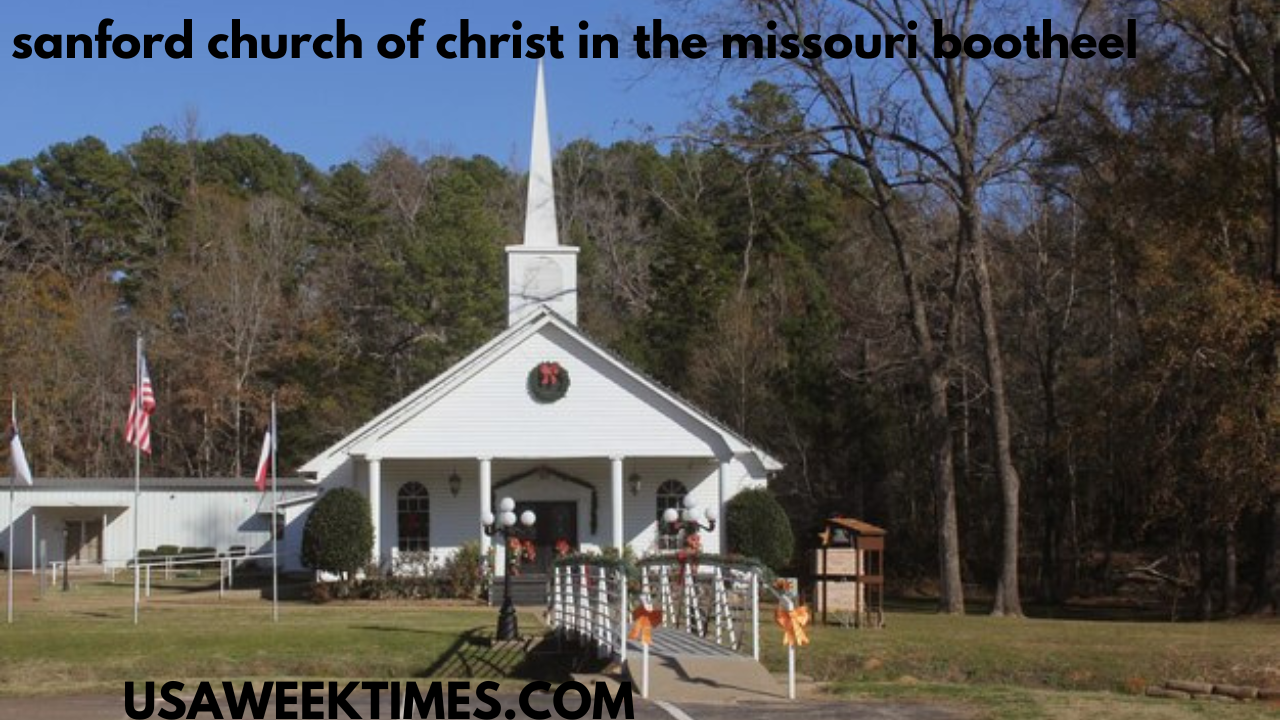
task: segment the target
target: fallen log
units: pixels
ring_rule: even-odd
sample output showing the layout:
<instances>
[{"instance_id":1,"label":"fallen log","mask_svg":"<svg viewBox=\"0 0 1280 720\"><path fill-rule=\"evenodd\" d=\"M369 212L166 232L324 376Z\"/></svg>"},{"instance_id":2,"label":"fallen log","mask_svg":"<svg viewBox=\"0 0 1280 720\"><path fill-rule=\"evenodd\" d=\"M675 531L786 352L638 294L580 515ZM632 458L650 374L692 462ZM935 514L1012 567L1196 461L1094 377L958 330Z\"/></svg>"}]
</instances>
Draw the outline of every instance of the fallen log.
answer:
<instances>
[{"instance_id":1,"label":"fallen log","mask_svg":"<svg viewBox=\"0 0 1280 720\"><path fill-rule=\"evenodd\" d=\"M1229 697L1240 700L1253 700L1258 698L1258 688L1249 686L1244 686L1221 684L1215 684L1213 688L1214 694Z\"/></svg>"},{"instance_id":2,"label":"fallen log","mask_svg":"<svg viewBox=\"0 0 1280 720\"><path fill-rule=\"evenodd\" d=\"M1190 693L1158 686L1150 686L1146 688L1145 694L1150 697L1184 700L1188 700L1191 696Z\"/></svg>"},{"instance_id":3,"label":"fallen log","mask_svg":"<svg viewBox=\"0 0 1280 720\"><path fill-rule=\"evenodd\" d=\"M1181 691L1189 693L1193 695L1199 694L1206 695L1212 694L1214 687L1212 683L1201 682L1197 681L1173 680L1167 680L1164 685L1168 689Z\"/></svg>"}]
</instances>

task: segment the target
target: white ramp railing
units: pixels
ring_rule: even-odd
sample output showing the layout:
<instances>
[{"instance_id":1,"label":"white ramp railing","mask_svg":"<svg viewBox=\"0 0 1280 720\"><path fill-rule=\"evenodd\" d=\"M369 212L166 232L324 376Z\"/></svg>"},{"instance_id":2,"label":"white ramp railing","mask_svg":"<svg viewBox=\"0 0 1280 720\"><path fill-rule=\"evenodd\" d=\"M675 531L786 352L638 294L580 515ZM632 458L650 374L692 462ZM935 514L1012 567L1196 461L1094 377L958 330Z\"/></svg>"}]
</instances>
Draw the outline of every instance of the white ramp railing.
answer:
<instances>
[{"instance_id":1,"label":"white ramp railing","mask_svg":"<svg viewBox=\"0 0 1280 720\"><path fill-rule=\"evenodd\" d=\"M592 648L602 657L611 654L626 661L628 624L631 614L631 603L646 597L664 614L663 627L678 629L732 651L759 658L760 599L764 571L759 565L718 561L701 565L665 557L646 559L634 565L607 560L580 559L556 564L551 580L548 617L558 636Z\"/></svg>"},{"instance_id":2,"label":"white ramp railing","mask_svg":"<svg viewBox=\"0 0 1280 720\"><path fill-rule=\"evenodd\" d=\"M615 563L594 563L588 560L578 562L557 564L551 577L550 616L552 627L561 638L568 639L593 649L601 657L616 655L621 661L626 661L629 615L627 566Z\"/></svg>"}]
</instances>

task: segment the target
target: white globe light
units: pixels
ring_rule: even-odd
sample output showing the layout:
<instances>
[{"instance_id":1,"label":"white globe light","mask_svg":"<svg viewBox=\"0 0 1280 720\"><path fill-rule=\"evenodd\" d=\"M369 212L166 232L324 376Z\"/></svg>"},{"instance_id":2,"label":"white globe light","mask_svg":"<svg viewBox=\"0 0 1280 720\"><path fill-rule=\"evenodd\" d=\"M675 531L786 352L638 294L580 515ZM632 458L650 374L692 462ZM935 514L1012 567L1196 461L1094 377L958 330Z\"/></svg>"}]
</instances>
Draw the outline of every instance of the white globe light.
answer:
<instances>
[{"instance_id":1,"label":"white globe light","mask_svg":"<svg viewBox=\"0 0 1280 720\"><path fill-rule=\"evenodd\" d=\"M711 522L715 522L718 518L718 510L714 507L708 507L705 511L705 516L707 520Z\"/></svg>"},{"instance_id":2,"label":"white globe light","mask_svg":"<svg viewBox=\"0 0 1280 720\"><path fill-rule=\"evenodd\" d=\"M695 504L695 500L689 495L685 495L682 501L683 508L690 509L694 508Z\"/></svg>"},{"instance_id":3,"label":"white globe light","mask_svg":"<svg viewBox=\"0 0 1280 720\"><path fill-rule=\"evenodd\" d=\"M663 513L663 521L668 524L675 523L679 517L677 510L673 508L667 508Z\"/></svg>"},{"instance_id":4,"label":"white globe light","mask_svg":"<svg viewBox=\"0 0 1280 720\"><path fill-rule=\"evenodd\" d=\"M685 509L681 514L683 520L687 522L692 522L695 518L695 512L691 509Z\"/></svg>"},{"instance_id":5,"label":"white globe light","mask_svg":"<svg viewBox=\"0 0 1280 720\"><path fill-rule=\"evenodd\" d=\"M488 526L492 526L495 520L495 517L493 513L488 511L484 511L481 516L481 521L483 525Z\"/></svg>"},{"instance_id":6,"label":"white globe light","mask_svg":"<svg viewBox=\"0 0 1280 720\"><path fill-rule=\"evenodd\" d=\"M509 496L501 500L499 504L499 510L504 513L514 511L515 507L515 503Z\"/></svg>"},{"instance_id":7,"label":"white globe light","mask_svg":"<svg viewBox=\"0 0 1280 720\"><path fill-rule=\"evenodd\" d=\"M529 510L526 510L521 514L520 519L521 524L527 527L533 526L536 521L536 516L534 512Z\"/></svg>"},{"instance_id":8,"label":"white globe light","mask_svg":"<svg viewBox=\"0 0 1280 720\"><path fill-rule=\"evenodd\" d=\"M505 527L512 527L516 524L517 520L516 514L511 511L506 511L501 514L502 525Z\"/></svg>"}]
</instances>

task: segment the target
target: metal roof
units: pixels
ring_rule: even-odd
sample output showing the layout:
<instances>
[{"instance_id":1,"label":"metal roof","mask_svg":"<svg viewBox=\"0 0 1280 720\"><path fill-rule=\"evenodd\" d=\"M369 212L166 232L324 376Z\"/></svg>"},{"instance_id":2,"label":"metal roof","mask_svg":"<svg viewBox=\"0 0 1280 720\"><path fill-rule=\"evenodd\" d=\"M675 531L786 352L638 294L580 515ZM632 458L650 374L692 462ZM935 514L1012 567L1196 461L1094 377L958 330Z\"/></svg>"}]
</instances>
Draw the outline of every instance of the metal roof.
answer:
<instances>
[{"instance_id":1,"label":"metal roof","mask_svg":"<svg viewBox=\"0 0 1280 720\"><path fill-rule=\"evenodd\" d=\"M233 491L258 492L252 478L166 478L142 477L138 483L141 489L150 490L218 491ZM133 490L136 482L133 477L81 478L59 478L35 477L33 485L16 484L14 490L33 492L49 490L108 491ZM281 490L315 490L318 484L299 477L278 478L277 487Z\"/></svg>"},{"instance_id":2,"label":"metal roof","mask_svg":"<svg viewBox=\"0 0 1280 720\"><path fill-rule=\"evenodd\" d=\"M845 517L826 518L823 525L839 527L856 533L863 536L882 536L888 534L885 529L858 519Z\"/></svg>"}]
</instances>

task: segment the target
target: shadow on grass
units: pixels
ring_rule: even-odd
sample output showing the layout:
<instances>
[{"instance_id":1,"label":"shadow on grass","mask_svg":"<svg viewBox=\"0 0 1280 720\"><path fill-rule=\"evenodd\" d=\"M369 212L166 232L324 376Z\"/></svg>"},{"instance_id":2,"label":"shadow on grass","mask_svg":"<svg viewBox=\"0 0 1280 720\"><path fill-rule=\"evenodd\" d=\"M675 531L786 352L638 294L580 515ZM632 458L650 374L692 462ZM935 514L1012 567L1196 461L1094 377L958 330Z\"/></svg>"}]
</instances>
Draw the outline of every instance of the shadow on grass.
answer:
<instances>
[{"instance_id":1,"label":"shadow on grass","mask_svg":"<svg viewBox=\"0 0 1280 720\"><path fill-rule=\"evenodd\" d=\"M598 672L604 668L606 661L586 657L551 634L527 638L512 642L495 642L490 629L474 629L462 633L437 661L422 671L422 677L461 678L496 677L546 681L555 684L568 681L573 673ZM394 630L394 628L369 628L381 630Z\"/></svg>"}]
</instances>

